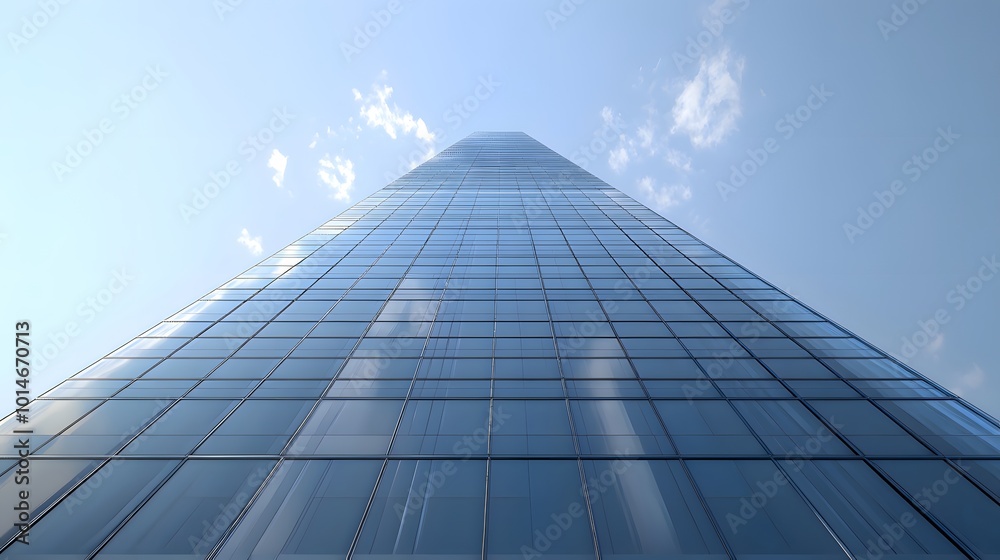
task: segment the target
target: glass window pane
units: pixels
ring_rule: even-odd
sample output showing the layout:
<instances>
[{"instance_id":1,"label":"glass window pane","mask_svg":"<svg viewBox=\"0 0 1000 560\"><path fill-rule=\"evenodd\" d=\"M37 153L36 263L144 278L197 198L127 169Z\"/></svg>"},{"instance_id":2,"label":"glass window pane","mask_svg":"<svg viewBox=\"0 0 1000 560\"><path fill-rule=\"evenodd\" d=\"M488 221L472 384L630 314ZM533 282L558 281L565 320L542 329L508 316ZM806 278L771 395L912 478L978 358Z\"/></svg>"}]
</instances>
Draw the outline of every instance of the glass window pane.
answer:
<instances>
[{"instance_id":1,"label":"glass window pane","mask_svg":"<svg viewBox=\"0 0 1000 560\"><path fill-rule=\"evenodd\" d=\"M29 408L32 433L32 445L39 445L52 436L60 432L104 402L100 400L78 400L39 400L31 402ZM5 450L15 450L19 438L13 431L22 427L18 422L14 413L10 413L0 424L0 442Z\"/></svg>"},{"instance_id":2,"label":"glass window pane","mask_svg":"<svg viewBox=\"0 0 1000 560\"><path fill-rule=\"evenodd\" d=\"M740 412L757 435L764 443L772 454L793 457L824 455L853 455L852 451L845 445L811 412L801 402L788 400L765 400L755 401L742 400L731 403Z\"/></svg>"},{"instance_id":3,"label":"glass window pane","mask_svg":"<svg viewBox=\"0 0 1000 560\"><path fill-rule=\"evenodd\" d=\"M17 542L5 551L5 557L16 558L40 557L45 559L84 560L118 525L129 514L136 508L177 465L179 461L134 461L116 460L105 465L30 529L29 545Z\"/></svg>"},{"instance_id":4,"label":"glass window pane","mask_svg":"<svg viewBox=\"0 0 1000 560\"><path fill-rule=\"evenodd\" d=\"M1000 507L950 466L942 461L932 460L883 460L876 463L907 491L907 493L933 516L941 521L976 553L982 558L995 558L1000 552L1000 531L996 531L1000 523Z\"/></svg>"},{"instance_id":5,"label":"glass window pane","mask_svg":"<svg viewBox=\"0 0 1000 560\"><path fill-rule=\"evenodd\" d=\"M965 558L939 531L866 465L860 461L800 461L786 470L789 476L816 508L852 553L859 558L873 558L887 556L928 556L958 559Z\"/></svg>"},{"instance_id":6,"label":"glass window pane","mask_svg":"<svg viewBox=\"0 0 1000 560\"><path fill-rule=\"evenodd\" d=\"M385 397L406 398L412 381L406 380L343 379L334 381L325 397L363 398L368 397Z\"/></svg>"},{"instance_id":7,"label":"glass window pane","mask_svg":"<svg viewBox=\"0 0 1000 560\"><path fill-rule=\"evenodd\" d=\"M491 453L496 455L575 455L575 448L570 427L565 400L499 400L494 402L492 414L491 441Z\"/></svg>"},{"instance_id":8,"label":"glass window pane","mask_svg":"<svg viewBox=\"0 0 1000 560\"><path fill-rule=\"evenodd\" d=\"M929 455L930 451L869 402L860 400L822 401L810 401L811 405L823 416L826 421L848 440L856 445L861 452L867 455Z\"/></svg>"},{"instance_id":9,"label":"glass window pane","mask_svg":"<svg viewBox=\"0 0 1000 560\"><path fill-rule=\"evenodd\" d=\"M186 455L239 403L234 400L182 400L168 410L120 452L124 455Z\"/></svg>"},{"instance_id":10,"label":"glass window pane","mask_svg":"<svg viewBox=\"0 0 1000 560\"><path fill-rule=\"evenodd\" d=\"M42 511L61 497L73 486L100 466L101 460L71 460L32 458L27 461L29 492L29 512L36 513ZM21 502L20 492L25 490L24 472L18 473L25 466L21 463L18 468L13 468L0 476L0 498L3 504L9 504L9 511L13 513L13 507ZM5 524L0 535L3 542L13 538L18 531L17 525ZM12 520L13 515L5 519ZM29 530L29 544L31 539Z\"/></svg>"},{"instance_id":11,"label":"glass window pane","mask_svg":"<svg viewBox=\"0 0 1000 560\"><path fill-rule=\"evenodd\" d=\"M382 461L364 460L295 460L283 462L215 558L219 560L243 560L249 558L311 559L322 556L344 558L355 536L382 465Z\"/></svg>"},{"instance_id":12,"label":"glass window pane","mask_svg":"<svg viewBox=\"0 0 1000 560\"><path fill-rule=\"evenodd\" d=\"M885 409L907 427L944 455L1000 455L1000 429L991 422L957 401L949 400L900 400L898 401L878 401Z\"/></svg>"},{"instance_id":13,"label":"glass window pane","mask_svg":"<svg viewBox=\"0 0 1000 560\"><path fill-rule=\"evenodd\" d=\"M653 410L648 401L628 400L573 400L571 404L572 415L579 442L581 455L605 455L672 454L673 450Z\"/></svg>"},{"instance_id":14,"label":"glass window pane","mask_svg":"<svg viewBox=\"0 0 1000 560\"><path fill-rule=\"evenodd\" d=\"M585 476L589 483L589 495L602 558L610 560L674 558L689 555L708 560L727 559L722 543L689 480L677 461L622 460L584 461Z\"/></svg>"},{"instance_id":15,"label":"glass window pane","mask_svg":"<svg viewBox=\"0 0 1000 560\"><path fill-rule=\"evenodd\" d=\"M564 389L561 381L557 380L536 380L532 379L526 380L514 380L498 379L493 382L494 397L499 398L560 398L564 396Z\"/></svg>"},{"instance_id":16,"label":"glass window pane","mask_svg":"<svg viewBox=\"0 0 1000 560\"><path fill-rule=\"evenodd\" d=\"M275 454L280 452L313 405L313 401L297 400L247 400L242 403L196 451L197 454Z\"/></svg>"},{"instance_id":17,"label":"glass window pane","mask_svg":"<svg viewBox=\"0 0 1000 560\"><path fill-rule=\"evenodd\" d=\"M371 454L384 455L387 450L402 407L402 400L372 400L350 399L348 400L329 400L321 402L302 428L287 452L294 455L360 455Z\"/></svg>"},{"instance_id":18,"label":"glass window pane","mask_svg":"<svg viewBox=\"0 0 1000 560\"><path fill-rule=\"evenodd\" d=\"M671 437L681 453L690 454L730 455L739 454L764 455L764 450L743 421L734 411L729 402L714 400L693 400L689 401L654 401Z\"/></svg>"},{"instance_id":19,"label":"glass window pane","mask_svg":"<svg viewBox=\"0 0 1000 560\"><path fill-rule=\"evenodd\" d=\"M138 400L114 399L106 402L75 424L48 442L39 452L46 455L104 455L114 452L129 441L133 436L150 422L166 407L173 403L162 399L154 400Z\"/></svg>"},{"instance_id":20,"label":"glass window pane","mask_svg":"<svg viewBox=\"0 0 1000 560\"><path fill-rule=\"evenodd\" d=\"M571 379L622 378L629 379L635 379L636 377L626 358L593 358L589 359L561 359L562 368L566 378Z\"/></svg>"},{"instance_id":21,"label":"glass window pane","mask_svg":"<svg viewBox=\"0 0 1000 560\"><path fill-rule=\"evenodd\" d=\"M586 491L583 487L577 462L569 460L497 460L491 462L489 484L487 560L522 560L526 557L555 558L562 560L591 560L595 558L594 541L584 496Z\"/></svg>"},{"instance_id":22,"label":"glass window pane","mask_svg":"<svg viewBox=\"0 0 1000 560\"><path fill-rule=\"evenodd\" d=\"M358 543L352 558L360 560L387 560L393 558L437 558L453 560L472 560L482 558L486 481L486 461L408 460L388 462L359 535Z\"/></svg>"},{"instance_id":23,"label":"glass window pane","mask_svg":"<svg viewBox=\"0 0 1000 560\"><path fill-rule=\"evenodd\" d=\"M476 445L476 440L481 438L484 444L488 432L489 400L411 400L406 404L391 450L392 454L458 454L467 455L471 454L486 455L485 445Z\"/></svg>"},{"instance_id":24,"label":"glass window pane","mask_svg":"<svg viewBox=\"0 0 1000 560\"><path fill-rule=\"evenodd\" d=\"M503 359L497 358L494 363L495 371L494 376L498 379L524 379L559 378L560 374L557 360L553 358L528 358L524 359L508 358Z\"/></svg>"},{"instance_id":25,"label":"glass window pane","mask_svg":"<svg viewBox=\"0 0 1000 560\"><path fill-rule=\"evenodd\" d=\"M844 559L848 558L831 534L791 486L787 477L770 461L738 460L708 460L685 462L707 503L708 507L734 552L741 558L781 558L815 560Z\"/></svg>"},{"instance_id":26,"label":"glass window pane","mask_svg":"<svg viewBox=\"0 0 1000 560\"><path fill-rule=\"evenodd\" d=\"M266 460L189 460L153 495L109 542L96 558L112 560L129 560L147 555L151 556L182 555L187 558L205 558L245 506L267 476L275 462Z\"/></svg>"}]
</instances>

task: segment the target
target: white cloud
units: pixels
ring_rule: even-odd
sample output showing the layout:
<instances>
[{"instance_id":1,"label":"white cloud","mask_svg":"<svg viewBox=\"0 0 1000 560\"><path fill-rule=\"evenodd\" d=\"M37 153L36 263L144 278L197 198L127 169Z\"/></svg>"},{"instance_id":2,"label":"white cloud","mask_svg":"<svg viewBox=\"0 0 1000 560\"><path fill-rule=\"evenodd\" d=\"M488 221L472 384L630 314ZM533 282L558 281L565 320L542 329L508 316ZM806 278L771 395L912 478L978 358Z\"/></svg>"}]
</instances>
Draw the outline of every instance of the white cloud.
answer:
<instances>
[{"instance_id":1,"label":"white cloud","mask_svg":"<svg viewBox=\"0 0 1000 560\"><path fill-rule=\"evenodd\" d=\"M654 139L654 123L649 119L645 124L639 127L636 132L640 147L647 150L651 155L655 154Z\"/></svg>"},{"instance_id":2,"label":"white cloud","mask_svg":"<svg viewBox=\"0 0 1000 560\"><path fill-rule=\"evenodd\" d=\"M931 339L925 348L926 352L927 352L933 355L938 355L944 347L945 337L943 333L939 333L932 339Z\"/></svg>"},{"instance_id":3,"label":"white cloud","mask_svg":"<svg viewBox=\"0 0 1000 560\"><path fill-rule=\"evenodd\" d=\"M619 131L617 145L609 149L608 156L608 164L615 172L619 172L625 169L629 163L631 156L636 155L634 146L635 142L625 133L621 131L623 124L620 118L615 115L613 109L608 106L604 106L601 111L601 119L604 125L604 130L611 131Z\"/></svg>"},{"instance_id":4,"label":"white cloud","mask_svg":"<svg viewBox=\"0 0 1000 560\"><path fill-rule=\"evenodd\" d=\"M363 97L357 89L352 90L356 101L361 101L360 115L365 118L368 125L374 128L381 128L393 139L397 139L400 129L404 135L413 133L417 139L430 143L435 140L434 134L429 131L423 119L416 118L410 113L402 110L394 102L390 107L389 102L394 88L387 85L375 85L371 94Z\"/></svg>"},{"instance_id":5,"label":"white cloud","mask_svg":"<svg viewBox=\"0 0 1000 560\"><path fill-rule=\"evenodd\" d=\"M251 236L247 228L243 228L240 237L236 240L241 244L245 246L253 255L260 255L263 250L261 236L251 237Z\"/></svg>"},{"instance_id":6,"label":"white cloud","mask_svg":"<svg viewBox=\"0 0 1000 560\"><path fill-rule=\"evenodd\" d=\"M627 166L630 158L627 148L623 145L620 145L609 152L609 157L608 161L609 165L615 172L619 172Z\"/></svg>"},{"instance_id":7,"label":"white cloud","mask_svg":"<svg viewBox=\"0 0 1000 560\"><path fill-rule=\"evenodd\" d=\"M691 158L685 153L675 149L668 149L665 158L667 163L679 170L687 173L691 173Z\"/></svg>"},{"instance_id":8,"label":"white cloud","mask_svg":"<svg viewBox=\"0 0 1000 560\"><path fill-rule=\"evenodd\" d=\"M689 186L683 185L668 185L658 186L655 180L648 176L644 176L638 182L639 191L643 197L649 200L653 208L659 211L664 211L678 205L684 201L690 200L692 196L692 192Z\"/></svg>"},{"instance_id":9,"label":"white cloud","mask_svg":"<svg viewBox=\"0 0 1000 560\"><path fill-rule=\"evenodd\" d=\"M320 168L318 173L319 178L332 189L331 197L337 200L346 202L350 201L350 195L355 177L353 162L349 159L338 156L331 160L328 155L319 161Z\"/></svg>"},{"instance_id":10,"label":"white cloud","mask_svg":"<svg viewBox=\"0 0 1000 560\"><path fill-rule=\"evenodd\" d=\"M740 90L744 61L743 57L733 60L731 65L728 50L724 50L714 56L701 58L698 74L685 84L683 89L676 99L672 112L674 124L670 132L687 134L695 147L703 148L717 145L729 134L736 129L736 122L741 115L741 94Z\"/></svg>"},{"instance_id":11,"label":"white cloud","mask_svg":"<svg viewBox=\"0 0 1000 560\"><path fill-rule=\"evenodd\" d=\"M308 148L312 149L316 146L319 139L319 134L315 133L311 140L310 145L309 143Z\"/></svg>"},{"instance_id":12,"label":"white cloud","mask_svg":"<svg viewBox=\"0 0 1000 560\"><path fill-rule=\"evenodd\" d=\"M278 149L274 149L271 154L266 166L276 171L272 179L279 188L283 186L283 181L288 159L285 155L281 154Z\"/></svg>"}]
</instances>

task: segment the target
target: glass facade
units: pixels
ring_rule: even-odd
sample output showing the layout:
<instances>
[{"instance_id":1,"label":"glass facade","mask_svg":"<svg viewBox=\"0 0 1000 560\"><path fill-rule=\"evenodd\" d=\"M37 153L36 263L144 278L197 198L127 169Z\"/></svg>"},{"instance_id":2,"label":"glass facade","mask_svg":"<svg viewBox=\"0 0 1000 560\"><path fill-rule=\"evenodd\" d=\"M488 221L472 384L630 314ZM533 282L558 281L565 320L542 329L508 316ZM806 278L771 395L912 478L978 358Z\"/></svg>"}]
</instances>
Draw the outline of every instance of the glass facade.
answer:
<instances>
[{"instance_id":1,"label":"glass facade","mask_svg":"<svg viewBox=\"0 0 1000 560\"><path fill-rule=\"evenodd\" d=\"M14 415L0 421L0 499L11 522L3 524L2 558L88 559L179 558L258 559L665 559L1000 558L1000 429L994 420L825 318L523 133L476 132L31 402L31 523L25 545L13 524L19 489Z\"/></svg>"}]
</instances>

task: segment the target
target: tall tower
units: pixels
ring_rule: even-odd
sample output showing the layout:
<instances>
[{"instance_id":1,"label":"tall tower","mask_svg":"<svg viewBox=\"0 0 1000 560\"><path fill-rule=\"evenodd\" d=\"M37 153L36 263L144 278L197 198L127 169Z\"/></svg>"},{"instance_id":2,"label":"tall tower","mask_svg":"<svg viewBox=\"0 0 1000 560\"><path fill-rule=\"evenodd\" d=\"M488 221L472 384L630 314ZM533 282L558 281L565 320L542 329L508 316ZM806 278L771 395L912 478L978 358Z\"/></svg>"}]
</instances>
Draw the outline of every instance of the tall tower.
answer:
<instances>
[{"instance_id":1,"label":"tall tower","mask_svg":"<svg viewBox=\"0 0 1000 560\"><path fill-rule=\"evenodd\" d=\"M5 510L2 558L319 559L702 559L1000 558L1000 431L995 421L782 292L671 223L522 133L475 133L131 341L26 406L27 424L12 414L0 422L0 500Z\"/></svg>"}]
</instances>

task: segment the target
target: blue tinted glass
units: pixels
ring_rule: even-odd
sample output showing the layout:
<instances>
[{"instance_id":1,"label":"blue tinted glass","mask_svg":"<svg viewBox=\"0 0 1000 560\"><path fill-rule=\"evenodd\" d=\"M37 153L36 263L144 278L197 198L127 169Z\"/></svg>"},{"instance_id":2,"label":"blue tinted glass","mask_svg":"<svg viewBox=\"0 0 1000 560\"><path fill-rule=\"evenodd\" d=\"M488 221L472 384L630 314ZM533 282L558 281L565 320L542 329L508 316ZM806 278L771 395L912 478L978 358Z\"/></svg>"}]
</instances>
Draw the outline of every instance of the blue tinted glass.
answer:
<instances>
[{"instance_id":1,"label":"blue tinted glass","mask_svg":"<svg viewBox=\"0 0 1000 560\"><path fill-rule=\"evenodd\" d=\"M787 469L788 474L852 553L860 557L941 555L933 557L950 558L964 558L962 554L912 506L908 503L863 462L859 461L799 461Z\"/></svg>"},{"instance_id":2,"label":"blue tinted glass","mask_svg":"<svg viewBox=\"0 0 1000 560\"><path fill-rule=\"evenodd\" d=\"M613 455L666 454L673 453L673 449L666 437L665 433L648 401L612 400L571 400L571 410L582 455Z\"/></svg>"},{"instance_id":3,"label":"blue tinted glass","mask_svg":"<svg viewBox=\"0 0 1000 560\"><path fill-rule=\"evenodd\" d=\"M29 545L16 543L5 552L12 558L39 558L83 559L111 534L120 522L137 507L176 466L178 461L112 461L97 471L30 530Z\"/></svg>"},{"instance_id":4,"label":"blue tinted glass","mask_svg":"<svg viewBox=\"0 0 1000 560\"><path fill-rule=\"evenodd\" d=\"M355 399L324 401L318 405L289 448L288 453L295 455L347 455L384 454L387 450L402 407L402 401L392 400L368 400Z\"/></svg>"},{"instance_id":5,"label":"blue tinted glass","mask_svg":"<svg viewBox=\"0 0 1000 560\"><path fill-rule=\"evenodd\" d=\"M821 421L800 402L788 400L767 400L757 401L739 400L732 403L772 454L793 457L824 455L850 455L854 454Z\"/></svg>"},{"instance_id":6,"label":"blue tinted glass","mask_svg":"<svg viewBox=\"0 0 1000 560\"><path fill-rule=\"evenodd\" d=\"M712 461L690 461L686 463L724 537L738 556L768 558L792 558L817 559L848 558L828 530L791 486L787 476L770 461L751 461L716 460Z\"/></svg>"},{"instance_id":7,"label":"blue tinted glass","mask_svg":"<svg viewBox=\"0 0 1000 560\"><path fill-rule=\"evenodd\" d=\"M634 459L583 461L597 534L603 558L659 558L695 555L701 559L727 559L722 543L686 474L677 461L650 461Z\"/></svg>"},{"instance_id":8,"label":"blue tinted glass","mask_svg":"<svg viewBox=\"0 0 1000 560\"><path fill-rule=\"evenodd\" d=\"M312 406L312 401L296 400L249 400L243 402L196 451L199 454L275 454L280 452Z\"/></svg>"},{"instance_id":9,"label":"blue tinted glass","mask_svg":"<svg viewBox=\"0 0 1000 560\"><path fill-rule=\"evenodd\" d=\"M535 554L551 555L562 560L591 560L595 557L594 542L579 469L576 461L552 461L499 460L491 462L490 468L487 537L487 559L509 560Z\"/></svg>"},{"instance_id":10,"label":"blue tinted glass","mask_svg":"<svg viewBox=\"0 0 1000 560\"><path fill-rule=\"evenodd\" d=\"M988 558L1000 552L1000 532L995 530L1000 523L1000 507L949 465L941 461L931 460L885 460L877 462L878 466L886 471L907 493L933 516L943 522L980 557Z\"/></svg>"},{"instance_id":11,"label":"blue tinted glass","mask_svg":"<svg viewBox=\"0 0 1000 560\"><path fill-rule=\"evenodd\" d=\"M764 450L750 430L735 412L729 402L716 400L691 400L689 401L655 401L656 406L671 437L681 453L717 455L724 454L746 454L755 455L764 454Z\"/></svg>"},{"instance_id":12,"label":"blue tinted glass","mask_svg":"<svg viewBox=\"0 0 1000 560\"><path fill-rule=\"evenodd\" d=\"M382 466L382 461L344 460L309 460L305 461L285 461L269 481L230 538L215 558L231 560L247 558L308 558L317 555L345 557L354 537Z\"/></svg>"},{"instance_id":13,"label":"blue tinted glass","mask_svg":"<svg viewBox=\"0 0 1000 560\"><path fill-rule=\"evenodd\" d=\"M880 404L903 424L940 452L947 455L1000 455L1000 429L994 424L957 401L949 400L916 401L911 400L880 401Z\"/></svg>"},{"instance_id":14,"label":"blue tinted glass","mask_svg":"<svg viewBox=\"0 0 1000 560\"><path fill-rule=\"evenodd\" d=\"M491 453L495 455L569 455L576 454L565 401L561 400L504 400L495 402L493 406L490 437ZM475 439L467 447L467 452L471 454Z\"/></svg>"},{"instance_id":15,"label":"blue tinted glass","mask_svg":"<svg viewBox=\"0 0 1000 560\"><path fill-rule=\"evenodd\" d=\"M169 409L120 452L124 455L184 455L190 452L238 403L232 400L182 400Z\"/></svg>"},{"instance_id":16,"label":"blue tinted glass","mask_svg":"<svg viewBox=\"0 0 1000 560\"><path fill-rule=\"evenodd\" d=\"M274 461L256 460L189 460L177 471L105 546L97 558L114 558L168 555L184 555L189 558L205 558L265 479L273 466Z\"/></svg>"},{"instance_id":17,"label":"blue tinted glass","mask_svg":"<svg viewBox=\"0 0 1000 560\"><path fill-rule=\"evenodd\" d=\"M353 558L375 560L398 557L415 557L469 560L482 558L486 481L486 461L423 460L419 461L389 461L382 476L361 530Z\"/></svg>"},{"instance_id":18,"label":"blue tinted glass","mask_svg":"<svg viewBox=\"0 0 1000 560\"><path fill-rule=\"evenodd\" d=\"M391 450L393 454L412 455L486 454L485 445L476 445L478 439L485 443L489 425L489 400L411 400L406 404Z\"/></svg>"},{"instance_id":19,"label":"blue tinted glass","mask_svg":"<svg viewBox=\"0 0 1000 560\"><path fill-rule=\"evenodd\" d=\"M876 455L929 455L930 451L907 433L898 425L867 401L853 400L831 401L811 401L811 405L819 412L830 425L848 440L859 448L862 453Z\"/></svg>"}]
</instances>

